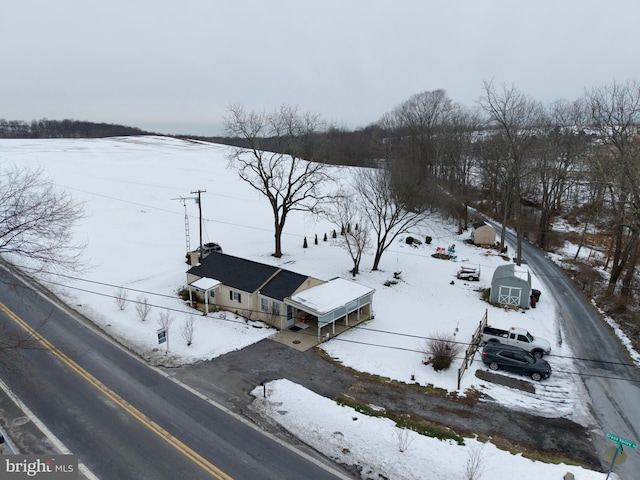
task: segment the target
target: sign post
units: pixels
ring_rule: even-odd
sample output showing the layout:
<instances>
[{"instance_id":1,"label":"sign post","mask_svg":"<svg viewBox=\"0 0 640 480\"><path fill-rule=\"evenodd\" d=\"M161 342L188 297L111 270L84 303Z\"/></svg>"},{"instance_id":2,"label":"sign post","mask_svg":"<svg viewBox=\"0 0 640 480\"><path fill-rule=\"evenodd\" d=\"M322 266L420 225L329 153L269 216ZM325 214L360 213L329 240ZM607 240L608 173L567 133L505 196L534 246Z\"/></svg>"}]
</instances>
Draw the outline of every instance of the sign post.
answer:
<instances>
[{"instance_id":1,"label":"sign post","mask_svg":"<svg viewBox=\"0 0 640 480\"><path fill-rule=\"evenodd\" d=\"M158 342L158 344L167 343L167 352L169 351L168 334L168 329L166 328L161 328L157 330Z\"/></svg>"},{"instance_id":2,"label":"sign post","mask_svg":"<svg viewBox=\"0 0 640 480\"><path fill-rule=\"evenodd\" d=\"M637 443L630 440L625 439L611 433L607 433L606 438L613 441L617 443L617 448L616 448L612 458L611 465L607 474L606 480L608 480L611 472L612 472L614 465L623 463L626 459L626 454L623 453L623 445L631 448L636 449L637 447ZM619 453L621 455L620 459L616 462Z\"/></svg>"}]
</instances>

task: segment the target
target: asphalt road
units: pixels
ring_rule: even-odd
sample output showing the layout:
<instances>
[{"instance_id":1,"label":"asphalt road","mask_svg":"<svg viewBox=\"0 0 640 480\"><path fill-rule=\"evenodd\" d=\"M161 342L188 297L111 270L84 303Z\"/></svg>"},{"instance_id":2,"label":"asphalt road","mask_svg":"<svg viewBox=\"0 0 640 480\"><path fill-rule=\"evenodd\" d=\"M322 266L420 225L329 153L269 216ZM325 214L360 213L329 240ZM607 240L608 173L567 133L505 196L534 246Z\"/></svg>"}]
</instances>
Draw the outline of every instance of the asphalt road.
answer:
<instances>
[{"instance_id":1,"label":"asphalt road","mask_svg":"<svg viewBox=\"0 0 640 480\"><path fill-rule=\"evenodd\" d=\"M523 257L544 286L541 301L545 301L552 296L556 299L561 338L570 346L575 356L581 359L577 361L577 367L590 398L591 409L600 429L592 433L594 446L599 453L603 468L608 469L610 461L605 458L606 448L617 445L604 437L607 432L640 443L640 375L619 340L602 320L586 298L574 287L567 275L535 246L523 241ZM639 479L640 465L640 454L639 450L624 447L627 457L626 463L614 467L614 471L624 480ZM509 243L515 244L515 237L509 233Z\"/></svg>"},{"instance_id":2,"label":"asphalt road","mask_svg":"<svg viewBox=\"0 0 640 480\"><path fill-rule=\"evenodd\" d=\"M22 401L72 453L100 479L175 479L226 478L297 479L335 479L337 471L319 466L320 460L311 461L259 432L253 427L178 385L157 370L149 367L112 343L102 335L70 316L4 270L0 268L0 316L12 329L14 322L25 322L44 337L43 341L55 345L54 353L48 348L21 351L19 363L14 364L12 371L1 371L2 378Z\"/></svg>"}]
</instances>

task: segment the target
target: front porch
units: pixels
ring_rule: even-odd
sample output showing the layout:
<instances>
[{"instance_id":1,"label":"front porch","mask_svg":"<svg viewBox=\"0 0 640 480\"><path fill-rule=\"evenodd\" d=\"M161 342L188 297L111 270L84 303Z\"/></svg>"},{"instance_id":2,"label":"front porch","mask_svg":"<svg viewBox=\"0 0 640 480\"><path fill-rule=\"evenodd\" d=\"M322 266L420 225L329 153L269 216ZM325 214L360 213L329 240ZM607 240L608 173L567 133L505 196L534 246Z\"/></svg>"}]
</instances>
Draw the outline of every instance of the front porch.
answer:
<instances>
[{"instance_id":1,"label":"front porch","mask_svg":"<svg viewBox=\"0 0 640 480\"><path fill-rule=\"evenodd\" d=\"M271 338L280 343L300 351L306 351L346 331L371 319L371 315L363 315L362 312L358 318L358 312L353 312L347 316L341 318L332 323L323 325L319 328L317 318L308 320L302 324L307 327L301 328L300 322L294 325L295 329L290 328L279 332Z\"/></svg>"}]
</instances>

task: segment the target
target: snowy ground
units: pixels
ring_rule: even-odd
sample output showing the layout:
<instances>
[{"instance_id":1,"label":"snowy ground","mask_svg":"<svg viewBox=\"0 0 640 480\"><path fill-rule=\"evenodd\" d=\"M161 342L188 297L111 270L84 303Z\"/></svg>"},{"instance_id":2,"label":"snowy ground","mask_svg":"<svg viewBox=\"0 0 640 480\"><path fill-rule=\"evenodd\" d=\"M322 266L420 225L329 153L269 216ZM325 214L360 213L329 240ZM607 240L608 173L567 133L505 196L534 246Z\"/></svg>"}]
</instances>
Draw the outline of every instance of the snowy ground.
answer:
<instances>
[{"instance_id":1,"label":"snowy ground","mask_svg":"<svg viewBox=\"0 0 640 480\"><path fill-rule=\"evenodd\" d=\"M178 198L195 196L191 192L201 189L205 241L220 242L225 252L327 280L337 276L347 277L351 259L334 241L321 241L334 228L328 222L295 212L287 222L283 243L284 257L272 258L273 240L272 221L267 202L226 167L226 147L157 137L84 140L0 140L0 163L42 167L55 183L85 204L86 215L77 228L75 237L88 243L85 256L91 268L76 277L48 277L51 287L75 308L147 358L162 358L166 363L178 364L213 358L265 338L276 331L230 314L194 315L175 294L185 283L185 208ZM375 319L322 345L330 355L352 368L406 382L415 381L451 390L457 390L457 367L439 373L422 363L426 338L441 334L455 335L457 341L468 342L486 310L492 327L526 327L532 334L550 339L553 355L549 359L555 372L549 380L536 384L535 396L481 381L473 373L483 365L477 359L464 376L459 394L473 386L512 407L533 408L543 416L562 416L586 425L591 421L586 406L579 401L583 393L566 345L558 345L559 329L553 298L533 273L533 286L543 291L539 308L519 311L491 307L480 299L480 290L488 287L495 267L506 262L493 251L464 244L468 231L458 237L455 227L433 217L410 234L418 238L433 237L432 245L408 246L402 237L384 254L379 272L369 272L373 253L364 256L357 282L376 289L374 300ZM392 478L424 478L424 471L434 472L429 478L462 478L467 459L480 449L486 478L501 478L517 470L522 478L560 478L569 470L579 479L602 478L602 474L568 466L540 464L467 440L464 447L409 433L412 439L407 451L399 452L397 433L388 421L368 418L284 380L270 383L268 399L257 398L254 406L335 459L346 457ZM153 307L146 321L141 321L132 302L120 311L113 296L122 287L131 301L145 296ZM158 319L162 311L173 316L168 345L157 345ZM480 282L459 282L454 276L461 264L481 266ZM191 198L186 203L193 249L198 237L197 206ZM457 262L432 258L437 247L455 246ZM190 317L195 323L194 343L188 347L180 331ZM334 166L336 178L347 178L357 170ZM383 286L396 272L402 272L397 285ZM301 248L305 235L310 243L307 249ZM305 404L305 412L295 412L299 404ZM317 233L320 244L312 242Z\"/></svg>"}]
</instances>

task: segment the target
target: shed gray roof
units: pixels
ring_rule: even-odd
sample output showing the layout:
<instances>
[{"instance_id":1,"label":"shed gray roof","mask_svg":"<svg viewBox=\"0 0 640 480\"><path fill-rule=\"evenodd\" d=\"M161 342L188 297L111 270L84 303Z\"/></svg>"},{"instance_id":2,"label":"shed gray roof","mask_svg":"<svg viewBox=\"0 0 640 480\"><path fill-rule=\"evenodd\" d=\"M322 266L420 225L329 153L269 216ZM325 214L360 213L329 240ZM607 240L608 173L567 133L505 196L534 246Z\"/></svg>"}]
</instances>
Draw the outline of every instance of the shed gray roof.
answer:
<instances>
[{"instance_id":1,"label":"shed gray roof","mask_svg":"<svg viewBox=\"0 0 640 480\"><path fill-rule=\"evenodd\" d=\"M515 277L515 264L507 264L503 265L497 267L494 273L493 278L494 279L509 277Z\"/></svg>"},{"instance_id":2,"label":"shed gray roof","mask_svg":"<svg viewBox=\"0 0 640 480\"><path fill-rule=\"evenodd\" d=\"M492 287L496 282L499 283L505 282L514 285L520 284L531 286L531 277L529 271L515 271L516 264L507 264L505 265L498 266L494 272L492 279Z\"/></svg>"}]
</instances>

